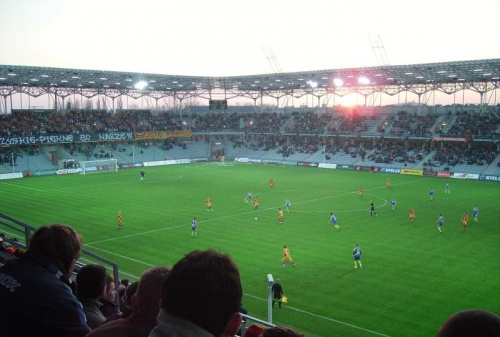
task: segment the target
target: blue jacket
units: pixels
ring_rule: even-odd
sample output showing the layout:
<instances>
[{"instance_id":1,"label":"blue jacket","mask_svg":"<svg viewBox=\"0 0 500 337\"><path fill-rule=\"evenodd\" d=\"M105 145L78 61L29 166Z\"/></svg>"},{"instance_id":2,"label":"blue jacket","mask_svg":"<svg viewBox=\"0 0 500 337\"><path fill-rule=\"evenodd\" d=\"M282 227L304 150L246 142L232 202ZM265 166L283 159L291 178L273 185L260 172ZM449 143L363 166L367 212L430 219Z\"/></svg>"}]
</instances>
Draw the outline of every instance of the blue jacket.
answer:
<instances>
[{"instance_id":1,"label":"blue jacket","mask_svg":"<svg viewBox=\"0 0 500 337\"><path fill-rule=\"evenodd\" d=\"M86 319L81 304L72 292L68 282L59 269L45 254L35 250L28 250L22 258L12 260L0 268L0 336L8 337L27 336L62 336L75 337L84 336L91 331L86 324Z\"/></svg>"}]
</instances>

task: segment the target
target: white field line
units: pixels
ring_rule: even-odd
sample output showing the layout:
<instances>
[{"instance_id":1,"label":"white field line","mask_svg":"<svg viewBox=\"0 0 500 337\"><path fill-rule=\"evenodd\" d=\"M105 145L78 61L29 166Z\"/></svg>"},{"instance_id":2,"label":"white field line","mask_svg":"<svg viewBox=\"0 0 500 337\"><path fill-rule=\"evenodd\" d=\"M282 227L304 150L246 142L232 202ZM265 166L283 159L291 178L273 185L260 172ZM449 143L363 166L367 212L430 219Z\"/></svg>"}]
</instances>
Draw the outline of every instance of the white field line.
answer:
<instances>
[{"instance_id":1,"label":"white field line","mask_svg":"<svg viewBox=\"0 0 500 337\"><path fill-rule=\"evenodd\" d=\"M186 175L181 175L179 176L165 177L161 178L157 178L149 179L146 176L145 180L135 179L133 181L129 180L124 180L115 182L95 184L87 184L76 187L72 186L48 190L47 191L55 191L75 189L80 189L99 186L117 185L135 183L142 183L140 184L152 182L154 183L159 182L165 182L169 181L180 180L186 177ZM231 171L232 170L222 170L218 171L206 172L190 174L189 176L206 175L212 174L223 173Z\"/></svg>"},{"instance_id":2,"label":"white field line","mask_svg":"<svg viewBox=\"0 0 500 337\"><path fill-rule=\"evenodd\" d=\"M385 337L390 337L390 336L367 329L345 322L331 318L315 314L307 311L292 307L287 305L286 308L292 310L299 312L322 319L340 324L356 329L371 333L372 334ZM122 255L114 253L109 251L93 247L96 249L121 258L125 259L145 265L149 267L153 267L156 266L145 262ZM267 300L264 298L259 297L246 293L243 294L246 296L251 297L258 300L266 302ZM134 277L138 279L140 278L136 276L126 273L122 270L120 273Z\"/></svg>"},{"instance_id":3,"label":"white field line","mask_svg":"<svg viewBox=\"0 0 500 337\"><path fill-rule=\"evenodd\" d=\"M101 243L119 240L148 234L163 231L186 227L189 225L187 224L183 224L170 227L166 227L154 230L127 235L93 242L84 245L91 246ZM218 221L224 219L235 218L244 215L252 214L256 211L251 211L238 213L217 218L201 221L197 222L200 223ZM299 203L305 203L312 202L315 200L331 198L351 194L358 192L346 192L339 195L334 195L315 199L311 200L302 201ZM262 210L276 210L279 206L265 208ZM364 209L356 210L351 210L348 212L357 211L366 211L368 208ZM385 188L385 186L368 189L370 190L374 190L382 188ZM387 200L377 197L385 201L381 207L385 206L387 204ZM404 182L396 185L406 184L410 182ZM416 180L412 182L417 182Z\"/></svg>"},{"instance_id":4,"label":"white field line","mask_svg":"<svg viewBox=\"0 0 500 337\"><path fill-rule=\"evenodd\" d=\"M46 190L39 189L31 187L18 185L5 182L0 182L0 184L6 185L9 186L17 187L18 188L32 190L40 192L46 192Z\"/></svg>"},{"instance_id":5,"label":"white field line","mask_svg":"<svg viewBox=\"0 0 500 337\"><path fill-rule=\"evenodd\" d=\"M380 336L389 337L391 336L387 335L371 330L367 329L348 323L338 320L323 316L319 315L303 310L286 305L285 308L291 310L293 310L299 312L322 319L340 324L356 329L371 333ZM244 295L262 301L267 302L267 299L266 299L249 294L245 293Z\"/></svg>"}]
</instances>

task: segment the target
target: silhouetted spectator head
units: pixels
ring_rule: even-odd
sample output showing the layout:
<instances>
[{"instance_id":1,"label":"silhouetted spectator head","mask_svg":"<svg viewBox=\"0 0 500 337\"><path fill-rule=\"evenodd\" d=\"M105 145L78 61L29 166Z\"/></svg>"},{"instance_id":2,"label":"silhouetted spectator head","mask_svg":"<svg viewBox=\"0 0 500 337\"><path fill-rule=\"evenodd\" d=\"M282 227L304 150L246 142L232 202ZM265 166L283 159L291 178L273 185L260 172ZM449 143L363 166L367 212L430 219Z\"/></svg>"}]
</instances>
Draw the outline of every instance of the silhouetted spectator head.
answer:
<instances>
[{"instance_id":1,"label":"silhouetted spectator head","mask_svg":"<svg viewBox=\"0 0 500 337\"><path fill-rule=\"evenodd\" d=\"M136 295L138 284L139 282L137 281L133 283L127 288L127 290L125 296L125 301L126 305L131 305L132 298L135 293Z\"/></svg>"},{"instance_id":2,"label":"silhouetted spectator head","mask_svg":"<svg viewBox=\"0 0 500 337\"><path fill-rule=\"evenodd\" d=\"M266 329L262 332L260 336L263 337L305 337L305 334L303 334L292 329L285 327L272 327Z\"/></svg>"},{"instance_id":3,"label":"silhouetted spectator head","mask_svg":"<svg viewBox=\"0 0 500 337\"><path fill-rule=\"evenodd\" d=\"M108 278L108 274L106 268L100 265L90 264L81 268L78 273L76 278L77 286L77 296L80 298L94 299L96 300L105 295L107 282Z\"/></svg>"},{"instance_id":4,"label":"silhouetted spectator head","mask_svg":"<svg viewBox=\"0 0 500 337\"><path fill-rule=\"evenodd\" d=\"M488 311L484 310L470 309L472 310L465 310L454 314L447 318L440 328L436 337L500 337L500 317Z\"/></svg>"},{"instance_id":5,"label":"silhouetted spectator head","mask_svg":"<svg viewBox=\"0 0 500 337\"><path fill-rule=\"evenodd\" d=\"M163 285L161 303L162 308L170 315L180 317L197 325L215 336L220 336L224 332L232 337L238 330L241 323L241 316L238 311L241 305L242 289L238 268L228 255L222 254L212 250L205 251L194 251L188 254L174 265Z\"/></svg>"},{"instance_id":6,"label":"silhouetted spectator head","mask_svg":"<svg viewBox=\"0 0 500 337\"><path fill-rule=\"evenodd\" d=\"M130 284L130 281L127 279L123 279L119 282L124 286L126 287L124 288L128 288Z\"/></svg>"},{"instance_id":7,"label":"silhouetted spectator head","mask_svg":"<svg viewBox=\"0 0 500 337\"><path fill-rule=\"evenodd\" d=\"M75 264L81 253L82 241L82 236L69 226L58 224L53 224L51 225L43 226L36 230L31 239L29 249L38 250L50 258L60 269L60 270L68 279L73 271Z\"/></svg>"}]
</instances>

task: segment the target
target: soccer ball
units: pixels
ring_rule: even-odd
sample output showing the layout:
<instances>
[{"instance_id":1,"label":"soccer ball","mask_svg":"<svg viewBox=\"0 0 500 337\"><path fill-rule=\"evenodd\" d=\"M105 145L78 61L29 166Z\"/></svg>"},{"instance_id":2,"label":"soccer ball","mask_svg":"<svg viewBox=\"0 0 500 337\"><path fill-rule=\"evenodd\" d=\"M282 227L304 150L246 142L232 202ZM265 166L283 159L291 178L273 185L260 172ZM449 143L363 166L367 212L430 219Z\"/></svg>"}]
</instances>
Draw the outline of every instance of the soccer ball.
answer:
<instances>
[{"instance_id":1,"label":"soccer ball","mask_svg":"<svg viewBox=\"0 0 500 337\"><path fill-rule=\"evenodd\" d=\"M256 218L255 216L255 220L258 220L257 216Z\"/></svg>"}]
</instances>

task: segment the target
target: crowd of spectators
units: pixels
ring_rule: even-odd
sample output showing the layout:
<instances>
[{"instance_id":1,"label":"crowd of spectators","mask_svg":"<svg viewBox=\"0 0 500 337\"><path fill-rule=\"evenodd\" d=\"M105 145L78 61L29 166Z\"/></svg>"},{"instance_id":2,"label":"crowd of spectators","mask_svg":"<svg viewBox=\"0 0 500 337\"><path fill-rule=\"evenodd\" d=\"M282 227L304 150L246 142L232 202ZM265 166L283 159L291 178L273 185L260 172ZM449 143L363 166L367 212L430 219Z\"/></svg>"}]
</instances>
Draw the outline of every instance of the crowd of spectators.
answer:
<instances>
[{"instance_id":1,"label":"crowd of spectators","mask_svg":"<svg viewBox=\"0 0 500 337\"><path fill-rule=\"evenodd\" d=\"M445 169L458 165L466 165L485 166L491 164L495 158L499 154L495 144L481 144L481 146L472 146L467 143L441 143L436 146L435 155L424 164L431 169L432 167L445 165Z\"/></svg>"},{"instance_id":2,"label":"crowd of spectators","mask_svg":"<svg viewBox=\"0 0 500 337\"><path fill-rule=\"evenodd\" d=\"M413 136L416 137L430 137L432 127L436 121L437 116L431 115L425 115L425 116L414 114L410 114L406 111L399 111L396 117L392 116L389 120L392 122L392 127L390 130L390 134L394 136L398 136L409 137Z\"/></svg>"},{"instance_id":3,"label":"crowd of spectators","mask_svg":"<svg viewBox=\"0 0 500 337\"><path fill-rule=\"evenodd\" d=\"M329 112L317 113L313 111L282 114L272 112L256 113L223 113L193 114L182 120L171 113L153 113L148 110L119 111L114 114L103 110L83 111L70 111L64 114L52 111L16 111L9 115L0 115L0 136L27 136L59 133L147 131L190 129L195 132L241 132L239 135L227 135L226 140L232 141L233 148L245 148L257 151L275 151L284 159L296 154L313 154L324 149L325 160L339 153L363 160L367 157L375 163L385 164L398 163L416 164L427 155L431 149L429 140L423 141L419 144L398 139L388 140L375 138L369 141L352 141L368 130L369 117L361 115L354 111ZM475 115L465 112L459 113L455 116L450 113L442 118L443 124L432 129L436 122L437 116L411 114L405 111L401 111L396 115L389 116L386 121L391 135L404 138L419 137L430 137L431 131L448 137L483 138L493 139L498 136L497 130L500 126L500 119L493 114L487 116ZM436 155L423 164L427 167L445 165L449 167L461 164L477 165L482 166L490 164L498 153L495 146L480 144L471 150L469 146L458 144L449 144L434 148ZM77 144L64 145L72 157L80 153L88 160L114 158L113 152L132 152L118 143L110 143L110 150L91 143L85 145ZM6 149L0 150L0 162L7 166L17 166L19 158L27 155L40 155L39 146L25 147L25 151ZM141 151L151 146L156 146L166 152L177 146L187 150L185 139L169 138L164 140L147 140L133 143ZM348 140L337 137L325 138L321 135L338 135L359 136ZM210 143L210 137L203 133L193 137ZM53 157L54 166L58 159Z\"/></svg>"},{"instance_id":4,"label":"crowd of spectators","mask_svg":"<svg viewBox=\"0 0 500 337\"><path fill-rule=\"evenodd\" d=\"M327 114L323 114L319 115L311 111L304 113L292 113L292 117L286 122L284 128L286 132L296 134L321 134L330 120Z\"/></svg>"},{"instance_id":5,"label":"crowd of spectators","mask_svg":"<svg viewBox=\"0 0 500 337\"><path fill-rule=\"evenodd\" d=\"M154 113L148 110L119 111L115 113L103 110L58 112L52 111L29 111L21 110L5 115L0 115L0 136L29 136L76 133L133 132L176 130L190 129L195 132L221 132L226 131L256 133L325 134L357 135L367 133L369 118L354 111L328 112L317 113L313 111L284 114L266 112L258 113L243 113L229 112L225 113L191 114L186 120L170 112ZM447 129L446 136L454 137L499 138L500 119L492 114L487 116L475 115L464 112L458 114L453 124ZM438 116L433 115L419 115L401 111L396 115L388 115L386 121L392 136L413 137L428 137L434 132L441 133L442 129L432 130ZM451 116L447 117L446 121L451 122Z\"/></svg>"},{"instance_id":6,"label":"crowd of spectators","mask_svg":"<svg viewBox=\"0 0 500 337\"><path fill-rule=\"evenodd\" d=\"M99 110L93 110L91 111L71 111L64 113L49 111L34 112L30 111L16 111L8 115L0 115L0 135L4 137L15 136L32 136L56 134L119 132L139 132L165 130L178 130L179 128L173 120L171 115L166 113L154 115L148 110L120 112L115 113Z\"/></svg>"},{"instance_id":7,"label":"crowd of spectators","mask_svg":"<svg viewBox=\"0 0 500 337\"><path fill-rule=\"evenodd\" d=\"M205 132L242 131L254 133L274 133L279 132L282 122L282 118L279 117L277 113L267 113L262 113L213 113L202 115L194 115L190 116L193 122L189 123L195 125L190 129L195 132Z\"/></svg>"},{"instance_id":8,"label":"crowd of spectators","mask_svg":"<svg viewBox=\"0 0 500 337\"><path fill-rule=\"evenodd\" d=\"M465 112L456 117L454 123L449 128L445 136L454 137L479 138L499 139L500 135L498 132L500 125L500 118L493 115L483 116L471 115Z\"/></svg>"},{"instance_id":9,"label":"crowd of spectators","mask_svg":"<svg viewBox=\"0 0 500 337\"><path fill-rule=\"evenodd\" d=\"M384 139L376 142L374 151L368 155L368 159L376 163L387 164L399 163L410 164L408 163L414 164L420 161L430 153L430 142L414 142L391 140Z\"/></svg>"}]
</instances>

